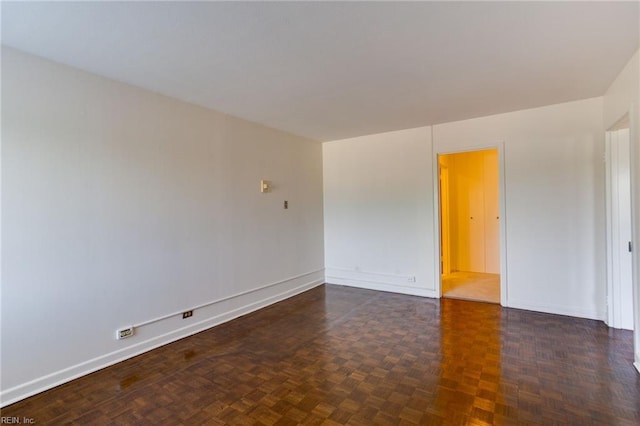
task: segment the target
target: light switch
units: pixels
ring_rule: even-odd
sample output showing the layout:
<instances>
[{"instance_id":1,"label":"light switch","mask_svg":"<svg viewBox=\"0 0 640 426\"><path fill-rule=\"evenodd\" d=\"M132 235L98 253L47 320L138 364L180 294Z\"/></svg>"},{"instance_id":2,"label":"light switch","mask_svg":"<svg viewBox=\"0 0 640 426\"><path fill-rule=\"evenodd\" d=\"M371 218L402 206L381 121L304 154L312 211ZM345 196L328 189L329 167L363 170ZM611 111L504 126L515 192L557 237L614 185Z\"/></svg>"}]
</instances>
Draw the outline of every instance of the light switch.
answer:
<instances>
[{"instance_id":1,"label":"light switch","mask_svg":"<svg viewBox=\"0 0 640 426\"><path fill-rule=\"evenodd\" d=\"M265 193L270 192L270 190L271 182L267 180L261 180L260 183L260 191L261 193Z\"/></svg>"}]
</instances>

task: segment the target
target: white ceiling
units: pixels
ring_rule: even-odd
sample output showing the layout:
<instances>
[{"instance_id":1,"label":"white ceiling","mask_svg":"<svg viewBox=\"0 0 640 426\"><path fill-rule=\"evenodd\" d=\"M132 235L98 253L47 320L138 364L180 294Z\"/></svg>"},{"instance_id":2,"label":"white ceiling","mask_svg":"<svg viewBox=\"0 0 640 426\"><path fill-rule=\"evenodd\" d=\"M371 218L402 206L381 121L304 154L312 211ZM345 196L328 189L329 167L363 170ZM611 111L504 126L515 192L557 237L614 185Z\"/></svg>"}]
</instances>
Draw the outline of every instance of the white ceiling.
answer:
<instances>
[{"instance_id":1,"label":"white ceiling","mask_svg":"<svg viewBox=\"0 0 640 426\"><path fill-rule=\"evenodd\" d=\"M2 2L2 44L131 84L297 134L323 141L464 119L602 95L639 46L639 2L490 2L400 2L277 2Z\"/></svg>"}]
</instances>

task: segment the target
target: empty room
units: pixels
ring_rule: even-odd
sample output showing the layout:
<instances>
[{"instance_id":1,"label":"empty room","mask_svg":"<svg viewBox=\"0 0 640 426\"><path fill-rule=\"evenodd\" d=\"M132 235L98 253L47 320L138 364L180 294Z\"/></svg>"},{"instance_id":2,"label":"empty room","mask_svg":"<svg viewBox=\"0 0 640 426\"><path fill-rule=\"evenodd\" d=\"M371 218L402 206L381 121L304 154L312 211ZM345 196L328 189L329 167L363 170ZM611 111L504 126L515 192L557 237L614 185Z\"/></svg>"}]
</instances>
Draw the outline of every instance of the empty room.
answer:
<instances>
[{"instance_id":1,"label":"empty room","mask_svg":"<svg viewBox=\"0 0 640 426\"><path fill-rule=\"evenodd\" d=\"M0 424L377 425L444 424L640 424L640 90L640 2L580 2L132 2L1 1Z\"/></svg>"}]
</instances>

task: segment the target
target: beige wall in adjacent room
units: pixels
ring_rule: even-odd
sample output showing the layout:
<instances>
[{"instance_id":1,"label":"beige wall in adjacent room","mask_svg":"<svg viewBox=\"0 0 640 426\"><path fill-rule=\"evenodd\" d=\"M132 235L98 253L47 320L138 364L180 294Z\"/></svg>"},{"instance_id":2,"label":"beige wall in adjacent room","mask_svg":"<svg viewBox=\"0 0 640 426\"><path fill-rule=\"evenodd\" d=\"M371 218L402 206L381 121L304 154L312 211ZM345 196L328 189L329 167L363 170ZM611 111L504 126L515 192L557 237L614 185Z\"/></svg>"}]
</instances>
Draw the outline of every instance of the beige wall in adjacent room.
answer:
<instances>
[{"instance_id":1,"label":"beige wall in adjacent room","mask_svg":"<svg viewBox=\"0 0 640 426\"><path fill-rule=\"evenodd\" d=\"M499 219L499 190L498 167L498 153L496 149L447 154L441 155L442 160L447 166L449 171L450 229L450 240L451 266L453 270L500 274Z\"/></svg>"}]
</instances>

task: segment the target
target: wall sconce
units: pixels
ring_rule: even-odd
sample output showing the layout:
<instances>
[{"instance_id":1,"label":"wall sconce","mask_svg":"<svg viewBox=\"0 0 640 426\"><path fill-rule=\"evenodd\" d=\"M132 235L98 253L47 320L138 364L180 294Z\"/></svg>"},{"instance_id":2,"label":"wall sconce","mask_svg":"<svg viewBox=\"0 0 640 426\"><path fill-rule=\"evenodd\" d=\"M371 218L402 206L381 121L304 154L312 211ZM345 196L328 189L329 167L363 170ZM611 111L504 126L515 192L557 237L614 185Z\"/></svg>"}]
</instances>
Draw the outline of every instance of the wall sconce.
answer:
<instances>
[{"instance_id":1,"label":"wall sconce","mask_svg":"<svg viewBox=\"0 0 640 426\"><path fill-rule=\"evenodd\" d=\"M270 192L271 188L271 182L267 180L261 180L260 183L260 192L262 193L266 193Z\"/></svg>"}]
</instances>

